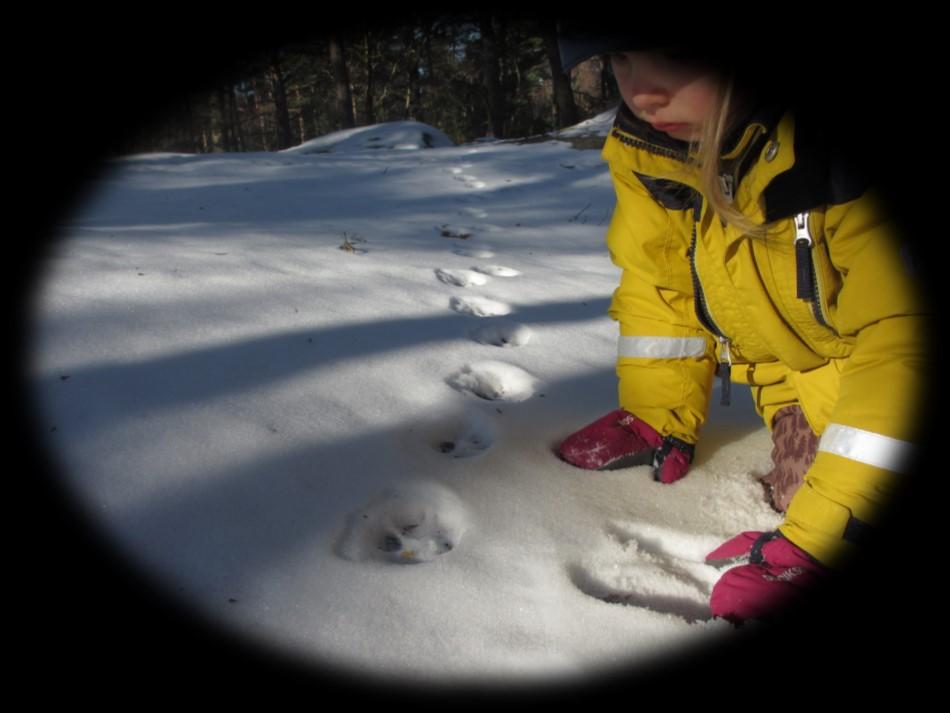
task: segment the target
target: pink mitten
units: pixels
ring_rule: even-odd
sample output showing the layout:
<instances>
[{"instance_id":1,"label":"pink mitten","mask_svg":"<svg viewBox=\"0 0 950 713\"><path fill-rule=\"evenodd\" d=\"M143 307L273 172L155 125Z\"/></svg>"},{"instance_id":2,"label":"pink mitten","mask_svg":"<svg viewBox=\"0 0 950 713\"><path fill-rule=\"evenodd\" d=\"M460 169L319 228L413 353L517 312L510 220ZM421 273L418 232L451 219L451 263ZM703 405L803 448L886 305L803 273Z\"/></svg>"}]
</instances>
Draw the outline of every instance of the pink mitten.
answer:
<instances>
[{"instance_id":1,"label":"pink mitten","mask_svg":"<svg viewBox=\"0 0 950 713\"><path fill-rule=\"evenodd\" d=\"M725 572L716 583L711 594L710 605L713 616L723 618L735 624L751 619L768 620L773 618L785 607L828 576L829 570L787 539L778 530L771 532L744 532L728 541L706 556L706 562L715 566L743 563Z\"/></svg>"}]
</instances>

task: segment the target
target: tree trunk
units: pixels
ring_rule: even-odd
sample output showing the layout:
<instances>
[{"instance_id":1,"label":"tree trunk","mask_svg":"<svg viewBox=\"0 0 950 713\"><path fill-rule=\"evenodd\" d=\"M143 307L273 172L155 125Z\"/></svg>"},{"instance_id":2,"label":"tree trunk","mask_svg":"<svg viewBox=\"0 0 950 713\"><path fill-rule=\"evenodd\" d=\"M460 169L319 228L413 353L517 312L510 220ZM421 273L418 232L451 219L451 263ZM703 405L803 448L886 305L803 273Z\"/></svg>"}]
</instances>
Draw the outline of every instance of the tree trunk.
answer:
<instances>
[{"instance_id":1,"label":"tree trunk","mask_svg":"<svg viewBox=\"0 0 950 713\"><path fill-rule=\"evenodd\" d=\"M267 144L267 130L264 113L262 109L262 93L260 89L260 85L256 78L252 78L252 103L254 119L256 119L257 127L259 134L255 141L252 144L253 146L252 150L267 150L270 148Z\"/></svg>"},{"instance_id":2,"label":"tree trunk","mask_svg":"<svg viewBox=\"0 0 950 713\"><path fill-rule=\"evenodd\" d=\"M501 85L500 66L494 23L496 19L486 12L480 12L479 17L483 52L482 63L482 70L484 85L487 91L487 101L490 129L495 138L504 138L504 99Z\"/></svg>"},{"instance_id":3,"label":"tree trunk","mask_svg":"<svg viewBox=\"0 0 950 713\"><path fill-rule=\"evenodd\" d=\"M201 153L202 130L195 113L191 95L185 94L183 98L183 111L187 135L186 143L188 147L185 152L197 153Z\"/></svg>"},{"instance_id":4,"label":"tree trunk","mask_svg":"<svg viewBox=\"0 0 950 713\"><path fill-rule=\"evenodd\" d=\"M228 96L230 108L233 124L235 128L236 144L236 151L242 151L246 150L247 142L244 131L241 113L241 109L233 86ZM247 107L246 96L243 102L246 111Z\"/></svg>"},{"instance_id":5,"label":"tree trunk","mask_svg":"<svg viewBox=\"0 0 950 713\"><path fill-rule=\"evenodd\" d=\"M234 111L234 88L230 76L220 87L217 92L217 100L220 123L221 146L225 152L236 152L240 150L237 139L237 128L236 115Z\"/></svg>"},{"instance_id":6,"label":"tree trunk","mask_svg":"<svg viewBox=\"0 0 950 713\"><path fill-rule=\"evenodd\" d=\"M268 73L269 82L275 107L276 143L277 151L291 147L291 129L285 79L281 64L279 49L271 52L269 56Z\"/></svg>"},{"instance_id":7,"label":"tree trunk","mask_svg":"<svg viewBox=\"0 0 950 713\"><path fill-rule=\"evenodd\" d=\"M375 56L373 41L368 30L364 36L364 57L366 80L366 90L364 101L364 121L366 125L372 125L377 123L375 113L374 94L375 90L374 75L373 69Z\"/></svg>"},{"instance_id":8,"label":"tree trunk","mask_svg":"<svg viewBox=\"0 0 950 713\"><path fill-rule=\"evenodd\" d=\"M345 129L354 128L356 124L353 109L352 97L344 47L338 37L334 34L329 37L329 50L334 80L339 129Z\"/></svg>"},{"instance_id":9,"label":"tree trunk","mask_svg":"<svg viewBox=\"0 0 950 713\"><path fill-rule=\"evenodd\" d=\"M419 102L419 55L416 38L416 26L407 27L403 34L404 53L406 72L406 84L404 106L404 120L412 120L416 118L416 112Z\"/></svg>"},{"instance_id":10,"label":"tree trunk","mask_svg":"<svg viewBox=\"0 0 950 713\"><path fill-rule=\"evenodd\" d=\"M553 97L558 124L557 128L562 128L576 124L579 120L577 108L574 100L570 77L563 69L558 46L556 24L552 19L542 23L543 37L550 67L553 84Z\"/></svg>"},{"instance_id":11,"label":"tree trunk","mask_svg":"<svg viewBox=\"0 0 950 713\"><path fill-rule=\"evenodd\" d=\"M312 108L304 99L299 84L294 84L293 91L296 104L299 109L297 114L296 125L296 142L298 145L304 143L308 137L308 128L309 118Z\"/></svg>"}]
</instances>

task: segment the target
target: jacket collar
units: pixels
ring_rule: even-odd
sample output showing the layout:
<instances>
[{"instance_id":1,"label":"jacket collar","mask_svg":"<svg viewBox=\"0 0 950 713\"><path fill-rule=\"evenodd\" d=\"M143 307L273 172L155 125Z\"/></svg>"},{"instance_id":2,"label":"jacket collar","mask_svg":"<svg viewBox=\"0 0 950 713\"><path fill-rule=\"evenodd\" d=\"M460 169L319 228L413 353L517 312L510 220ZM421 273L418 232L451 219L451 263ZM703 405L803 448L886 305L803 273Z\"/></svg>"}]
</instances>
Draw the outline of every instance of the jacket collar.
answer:
<instances>
[{"instance_id":1,"label":"jacket collar","mask_svg":"<svg viewBox=\"0 0 950 713\"><path fill-rule=\"evenodd\" d=\"M731 160L740 155L748 155L755 152L747 149L751 141L760 140L772 132L787 109L784 105L774 102L759 101L746 108L724 140L724 149L721 155L723 160ZM614 124L614 131L618 130L636 142L639 147L652 152L686 161L689 156L689 142L674 138L635 116L625 104L621 102Z\"/></svg>"},{"instance_id":2,"label":"jacket collar","mask_svg":"<svg viewBox=\"0 0 950 713\"><path fill-rule=\"evenodd\" d=\"M794 163L786 170L775 175L764 189L765 220L769 222L791 216L819 205L838 205L855 200L872 186L871 176L855 162L855 151L862 147L853 145L853 137L831 131L823 116L813 111L795 113L792 140L794 151Z\"/></svg>"},{"instance_id":3,"label":"jacket collar","mask_svg":"<svg viewBox=\"0 0 950 713\"><path fill-rule=\"evenodd\" d=\"M838 204L855 199L870 187L869 177L850 163L837 145L842 137L830 135L819 114L795 112L787 105L776 101L759 101L747 109L726 136L721 157L724 169L733 172L737 186L763 153L766 144L773 139L780 150L777 157L757 179L755 192L763 197L764 218L768 223L825 204ZM630 154L630 168L639 174L652 175L671 174L689 158L689 143L672 137L633 115L622 102L612 129L612 135L622 143L643 150ZM683 182L696 188L689 174L678 174Z\"/></svg>"}]
</instances>

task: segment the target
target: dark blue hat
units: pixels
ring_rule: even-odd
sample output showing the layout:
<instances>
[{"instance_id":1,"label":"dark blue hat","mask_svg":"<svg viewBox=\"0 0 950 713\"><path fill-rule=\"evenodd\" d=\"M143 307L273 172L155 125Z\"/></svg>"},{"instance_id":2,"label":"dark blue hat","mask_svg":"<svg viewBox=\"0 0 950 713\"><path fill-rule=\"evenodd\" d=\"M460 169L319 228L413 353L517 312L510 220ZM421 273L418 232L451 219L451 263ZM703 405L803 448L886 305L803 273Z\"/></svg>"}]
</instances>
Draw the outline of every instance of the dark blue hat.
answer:
<instances>
[{"instance_id":1,"label":"dark blue hat","mask_svg":"<svg viewBox=\"0 0 950 713\"><path fill-rule=\"evenodd\" d=\"M602 21L581 20L575 19L558 19L557 23L559 52L563 70L567 72L582 62L595 56L617 52L668 49L675 48L678 56L688 56L695 61L719 62L728 58L728 49L724 49L721 43L694 29L679 29L672 35L668 32L661 32L652 26L650 31L617 30L616 25L611 27Z\"/></svg>"},{"instance_id":2,"label":"dark blue hat","mask_svg":"<svg viewBox=\"0 0 950 713\"><path fill-rule=\"evenodd\" d=\"M559 51L563 70L567 72L582 62L595 56L615 52L655 49L669 43L669 39L659 32L618 31L616 24L608 24L602 20L597 20L559 17L557 21Z\"/></svg>"},{"instance_id":3,"label":"dark blue hat","mask_svg":"<svg viewBox=\"0 0 950 713\"><path fill-rule=\"evenodd\" d=\"M588 36L559 36L558 41L561 61L563 70L567 72L586 60L599 55L630 50L629 38L622 36L607 37L603 36L596 37Z\"/></svg>"}]
</instances>

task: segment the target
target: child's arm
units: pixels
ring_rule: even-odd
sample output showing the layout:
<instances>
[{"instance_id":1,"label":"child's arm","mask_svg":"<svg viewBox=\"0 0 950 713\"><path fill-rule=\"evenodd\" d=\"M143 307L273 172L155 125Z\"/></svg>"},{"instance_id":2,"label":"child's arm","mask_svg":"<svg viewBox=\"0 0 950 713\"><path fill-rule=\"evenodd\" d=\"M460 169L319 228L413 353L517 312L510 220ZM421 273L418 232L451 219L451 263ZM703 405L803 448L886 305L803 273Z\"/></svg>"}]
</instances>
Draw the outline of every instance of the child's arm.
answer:
<instances>
[{"instance_id":1,"label":"child's arm","mask_svg":"<svg viewBox=\"0 0 950 713\"><path fill-rule=\"evenodd\" d=\"M701 327L695 312L689 254L693 225L692 206L686 206L681 210L661 206L634 176L627 177L622 169L611 166L618 201L606 239L613 262L623 270L620 286L615 290L609 313L620 325L617 367L620 406L645 421L663 436L671 435L688 443L696 443L699 429L705 419L716 365L714 341Z\"/></svg>"},{"instance_id":2,"label":"child's arm","mask_svg":"<svg viewBox=\"0 0 950 713\"><path fill-rule=\"evenodd\" d=\"M908 473L915 447L911 444L920 425L922 386L927 366L927 318L907 254L903 252L896 227L886 219L873 192L849 203L830 207L825 220L831 261L844 278L836 303L835 323L843 338L854 340L854 348L842 371L839 397L819 445L818 454L802 486L791 501L781 532L789 539L827 565L853 548L866 526L880 520L881 508Z\"/></svg>"}]
</instances>

